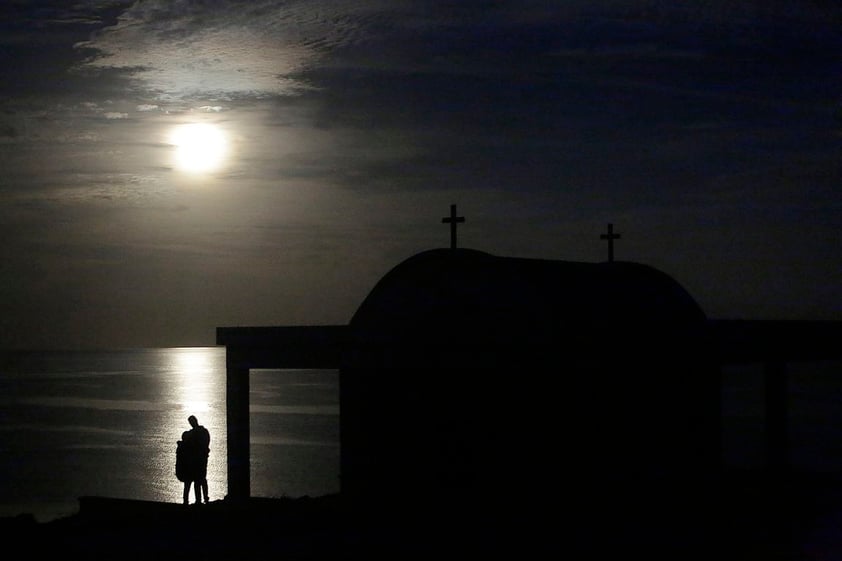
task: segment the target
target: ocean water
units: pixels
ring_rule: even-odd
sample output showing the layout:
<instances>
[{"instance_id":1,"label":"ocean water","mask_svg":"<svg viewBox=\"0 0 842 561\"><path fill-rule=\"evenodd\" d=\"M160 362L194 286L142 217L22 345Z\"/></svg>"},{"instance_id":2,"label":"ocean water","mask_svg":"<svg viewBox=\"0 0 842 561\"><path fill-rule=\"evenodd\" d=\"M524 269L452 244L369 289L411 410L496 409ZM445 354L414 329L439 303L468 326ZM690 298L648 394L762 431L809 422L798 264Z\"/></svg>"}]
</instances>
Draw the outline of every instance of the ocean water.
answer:
<instances>
[{"instance_id":1,"label":"ocean water","mask_svg":"<svg viewBox=\"0 0 842 561\"><path fill-rule=\"evenodd\" d=\"M192 414L212 433L208 477L210 500L223 499L227 492L225 404L225 349L221 347L191 347L87 352L0 352L0 517L30 512L41 522L78 512L78 497L91 495L181 503L183 486L174 476L175 448L182 432L190 428L186 418ZM339 492L339 407L338 372L334 370L262 370L252 372L250 402L252 495L266 497L319 496Z\"/></svg>"},{"instance_id":2,"label":"ocean water","mask_svg":"<svg viewBox=\"0 0 842 561\"><path fill-rule=\"evenodd\" d=\"M211 500L222 499L227 491L225 404L225 349L221 347L194 347L86 352L0 352L0 517L31 513L42 522L77 512L79 497L91 495L181 503L183 486L174 476L175 446L183 431L189 429L187 417L193 413L212 435L208 475ZM318 496L340 492L339 377L337 370L255 370L250 374L251 484L253 496L268 497ZM789 365L791 464L802 471L842 472L842 360ZM753 469L764 466L764 425L763 370L759 364L724 368L722 391L723 430L722 434L723 462L728 467Z\"/></svg>"}]
</instances>

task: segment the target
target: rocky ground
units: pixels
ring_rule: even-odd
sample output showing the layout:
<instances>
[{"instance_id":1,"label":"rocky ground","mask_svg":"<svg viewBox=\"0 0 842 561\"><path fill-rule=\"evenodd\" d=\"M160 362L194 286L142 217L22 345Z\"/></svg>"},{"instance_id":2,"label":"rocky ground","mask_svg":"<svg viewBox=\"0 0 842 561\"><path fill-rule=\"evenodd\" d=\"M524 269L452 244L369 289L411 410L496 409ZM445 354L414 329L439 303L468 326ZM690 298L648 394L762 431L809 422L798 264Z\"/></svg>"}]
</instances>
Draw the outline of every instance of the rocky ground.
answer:
<instances>
[{"instance_id":1,"label":"rocky ground","mask_svg":"<svg viewBox=\"0 0 842 561\"><path fill-rule=\"evenodd\" d=\"M206 505L184 505L92 497L82 497L78 514L40 524L29 515L0 519L0 537L5 547L3 559L40 559L58 556L71 559L177 560L234 559L377 559L438 558L446 556L541 558L551 555L580 560L644 556L648 559L676 559L794 561L804 559L841 559L842 547L842 493L834 478L772 479L753 475L733 478L689 505L676 496L673 511L659 511L665 503L646 502L644 494L636 504L595 504L590 509L534 502L531 512L510 511L489 517L488 512L455 509L445 503L436 511L373 512L344 504L340 496L290 499L253 499L239 505L223 499Z\"/></svg>"}]
</instances>

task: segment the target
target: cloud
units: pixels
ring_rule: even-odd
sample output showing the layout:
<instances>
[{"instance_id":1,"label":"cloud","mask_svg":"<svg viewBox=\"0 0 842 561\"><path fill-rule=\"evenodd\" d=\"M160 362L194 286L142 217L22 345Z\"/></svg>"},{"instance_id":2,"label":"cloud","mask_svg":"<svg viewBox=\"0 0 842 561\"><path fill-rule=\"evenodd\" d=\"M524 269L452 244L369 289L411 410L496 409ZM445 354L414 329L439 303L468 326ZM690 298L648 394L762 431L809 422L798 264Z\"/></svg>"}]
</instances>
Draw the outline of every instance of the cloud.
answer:
<instances>
[{"instance_id":1,"label":"cloud","mask_svg":"<svg viewBox=\"0 0 842 561\"><path fill-rule=\"evenodd\" d=\"M0 4L0 27L22 29L28 27L33 27L41 28L52 25L61 26L80 26L84 27L102 24L114 10L123 9L132 3L132 0L79 0L72 2L68 2L60 0L40 0L35 7L36 2L7 0ZM0 41L6 41L8 37L3 36Z\"/></svg>"},{"instance_id":2,"label":"cloud","mask_svg":"<svg viewBox=\"0 0 842 561\"><path fill-rule=\"evenodd\" d=\"M142 105L137 105L136 110L140 112L154 111L159 109L159 106L155 104L140 104Z\"/></svg>"},{"instance_id":3,"label":"cloud","mask_svg":"<svg viewBox=\"0 0 842 561\"><path fill-rule=\"evenodd\" d=\"M135 4L122 15L117 23L75 47L96 53L81 65L89 69L115 68L124 70L164 101L189 98L224 99L246 96L291 95L306 89L307 85L292 76L314 62L322 54L351 40L358 25L354 19L359 9L352 6L336 7L320 2L293 1L282 3L267 1L249 2L247 6L234 0L213 2L173 2L169 0L152 0Z\"/></svg>"},{"instance_id":4,"label":"cloud","mask_svg":"<svg viewBox=\"0 0 842 561\"><path fill-rule=\"evenodd\" d=\"M120 112L105 112L104 115L105 118L111 120L128 119L128 113Z\"/></svg>"},{"instance_id":5,"label":"cloud","mask_svg":"<svg viewBox=\"0 0 842 561\"><path fill-rule=\"evenodd\" d=\"M0 138L15 138L19 136L19 132L12 124L0 122Z\"/></svg>"},{"instance_id":6,"label":"cloud","mask_svg":"<svg viewBox=\"0 0 842 561\"><path fill-rule=\"evenodd\" d=\"M790 35L828 27L840 20L841 10L828 3L713 0L690 0L678 4L656 0L601 0L552 3L536 0L494 2L467 0L430 7L429 2L417 0L361 0L357 2L337 2L325 0L254 0L246 4L234 0L196 1L148 0L131 5L117 22L76 47L94 54L81 65L88 69L120 69L161 100L261 98L271 96L299 94L311 88L305 72L319 64L384 68L401 67L408 72L430 68L477 72L493 70L526 59L513 57L507 48L528 45L532 51L554 46L558 53L577 53L594 41L604 39L606 31L611 34L624 27L610 45L597 47L590 53L621 55L627 50L633 56L696 56L698 52L694 43L674 45L674 50L653 51L651 41L663 40L662 30L675 25L682 26L670 41L704 27L738 37L755 38L754 29L788 29ZM503 39L486 59L467 58L479 47L487 48L491 39ZM534 33L530 40L514 46L510 40L517 30ZM331 56L342 50L345 56L339 60Z\"/></svg>"},{"instance_id":7,"label":"cloud","mask_svg":"<svg viewBox=\"0 0 842 561\"><path fill-rule=\"evenodd\" d=\"M688 23L726 25L754 25L777 21L813 23L829 23L830 19L840 17L842 10L832 2L771 0L685 0L679 3L666 0L569 0L565 2L547 2L543 0L523 0L516 3L507 3L512 22L539 21L561 17L603 17L662 23Z\"/></svg>"}]
</instances>

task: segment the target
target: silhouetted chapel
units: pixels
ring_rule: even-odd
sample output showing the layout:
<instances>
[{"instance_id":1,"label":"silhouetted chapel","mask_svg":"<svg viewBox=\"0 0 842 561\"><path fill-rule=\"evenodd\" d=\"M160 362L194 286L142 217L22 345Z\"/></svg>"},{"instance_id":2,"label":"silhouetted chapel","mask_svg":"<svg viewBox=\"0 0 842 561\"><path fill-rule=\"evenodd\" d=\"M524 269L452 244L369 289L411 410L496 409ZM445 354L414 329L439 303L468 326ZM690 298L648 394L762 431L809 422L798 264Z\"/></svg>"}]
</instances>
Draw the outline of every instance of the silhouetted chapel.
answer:
<instances>
[{"instance_id":1,"label":"silhouetted chapel","mask_svg":"<svg viewBox=\"0 0 842 561\"><path fill-rule=\"evenodd\" d=\"M776 345L771 334L722 350L723 331L738 339L747 323L710 322L694 300L673 278L651 267L629 262L586 263L502 257L455 247L421 252L394 267L375 285L346 326L261 327L218 328L218 343L227 346L228 388L228 490L230 499L249 497L248 369L253 368L334 367L340 370L341 496L358 509L393 513L434 513L434 517L478 516L525 525L554 524L574 513L573 528L603 527L638 517L640 504L655 505L663 521L698 507L720 462L720 362L761 357ZM770 383L769 414L780 410L780 395ZM770 431L771 448L785 446L784 431Z\"/></svg>"},{"instance_id":2,"label":"silhouetted chapel","mask_svg":"<svg viewBox=\"0 0 842 561\"><path fill-rule=\"evenodd\" d=\"M229 376L242 377L245 367L339 367L341 398L342 493L387 499L438 500L438 496L479 498L487 494L526 495L586 486L594 478L601 488L635 477L682 476L718 461L718 380L708 359L704 312L674 280L650 267L622 262L594 264L498 257L466 248L425 251L403 262L381 278L346 327L220 328L219 342L228 346ZM229 440L234 441L243 422L229 409ZM238 491L236 462L229 467L230 494Z\"/></svg>"}]
</instances>

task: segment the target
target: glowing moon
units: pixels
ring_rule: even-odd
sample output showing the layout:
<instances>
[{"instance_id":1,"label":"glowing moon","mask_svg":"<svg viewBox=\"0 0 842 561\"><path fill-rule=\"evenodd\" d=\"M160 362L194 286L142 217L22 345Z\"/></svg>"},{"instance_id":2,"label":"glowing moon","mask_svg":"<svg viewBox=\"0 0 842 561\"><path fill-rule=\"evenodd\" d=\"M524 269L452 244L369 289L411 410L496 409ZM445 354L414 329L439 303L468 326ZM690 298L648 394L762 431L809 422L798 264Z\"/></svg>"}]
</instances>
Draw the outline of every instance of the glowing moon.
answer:
<instances>
[{"instance_id":1,"label":"glowing moon","mask_svg":"<svg viewBox=\"0 0 842 561\"><path fill-rule=\"evenodd\" d=\"M223 165L227 152L227 144L225 136L218 126L210 124L199 124L195 123L181 125L173 129L170 139L171 144L175 146L175 167L180 170L193 173L209 173L217 170Z\"/></svg>"}]
</instances>

